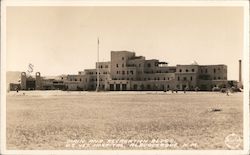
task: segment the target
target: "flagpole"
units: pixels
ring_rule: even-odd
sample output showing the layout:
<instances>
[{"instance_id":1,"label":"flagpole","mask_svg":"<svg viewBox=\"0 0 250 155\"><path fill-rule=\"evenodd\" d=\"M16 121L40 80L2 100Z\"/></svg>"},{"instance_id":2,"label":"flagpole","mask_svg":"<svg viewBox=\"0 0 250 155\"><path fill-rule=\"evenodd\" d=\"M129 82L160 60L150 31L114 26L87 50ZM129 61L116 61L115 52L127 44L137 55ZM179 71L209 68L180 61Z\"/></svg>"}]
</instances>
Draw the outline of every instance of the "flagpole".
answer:
<instances>
[{"instance_id":1,"label":"flagpole","mask_svg":"<svg viewBox=\"0 0 250 155\"><path fill-rule=\"evenodd\" d=\"M98 36L97 43L97 67L96 65L97 69L97 80L96 91L99 91L99 38Z\"/></svg>"}]
</instances>

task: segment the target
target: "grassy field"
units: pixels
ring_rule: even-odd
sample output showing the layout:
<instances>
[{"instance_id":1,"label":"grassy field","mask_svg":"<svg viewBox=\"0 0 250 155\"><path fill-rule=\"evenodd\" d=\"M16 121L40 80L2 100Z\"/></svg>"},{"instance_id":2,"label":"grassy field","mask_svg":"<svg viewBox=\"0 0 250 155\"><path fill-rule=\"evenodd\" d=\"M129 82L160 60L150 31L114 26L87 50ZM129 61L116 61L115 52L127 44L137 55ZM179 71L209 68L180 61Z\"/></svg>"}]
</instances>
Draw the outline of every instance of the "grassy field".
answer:
<instances>
[{"instance_id":1,"label":"grassy field","mask_svg":"<svg viewBox=\"0 0 250 155\"><path fill-rule=\"evenodd\" d=\"M238 135L242 138L243 132L243 93L236 93L225 96L227 94L207 92L187 92L185 95L182 91L177 94L158 92L72 92L50 91L38 91L22 92L9 92L7 95L7 149L84 149L68 147L67 145L70 140L89 140L93 139L100 140L118 139L135 140L174 139L176 146L163 149L228 149L224 142L227 135L234 133ZM221 111L210 111L214 108L221 109ZM97 147L84 148L87 149L100 149ZM239 150L243 148L243 142L241 142ZM121 148L122 149L139 149L137 148ZM119 148L107 147L109 149L119 149ZM143 150L148 148L139 148ZM158 148L149 148L152 149L160 149Z\"/></svg>"}]
</instances>

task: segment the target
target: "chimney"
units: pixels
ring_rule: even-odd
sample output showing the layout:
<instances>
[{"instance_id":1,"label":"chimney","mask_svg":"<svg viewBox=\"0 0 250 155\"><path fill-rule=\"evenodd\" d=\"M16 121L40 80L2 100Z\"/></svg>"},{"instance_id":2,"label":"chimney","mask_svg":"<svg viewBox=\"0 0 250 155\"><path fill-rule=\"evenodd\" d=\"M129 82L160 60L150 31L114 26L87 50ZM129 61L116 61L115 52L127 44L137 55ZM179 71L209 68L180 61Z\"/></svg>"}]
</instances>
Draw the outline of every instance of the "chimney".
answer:
<instances>
[{"instance_id":1,"label":"chimney","mask_svg":"<svg viewBox=\"0 0 250 155\"><path fill-rule=\"evenodd\" d=\"M242 62L243 61L239 60L239 83L243 82L242 81Z\"/></svg>"}]
</instances>

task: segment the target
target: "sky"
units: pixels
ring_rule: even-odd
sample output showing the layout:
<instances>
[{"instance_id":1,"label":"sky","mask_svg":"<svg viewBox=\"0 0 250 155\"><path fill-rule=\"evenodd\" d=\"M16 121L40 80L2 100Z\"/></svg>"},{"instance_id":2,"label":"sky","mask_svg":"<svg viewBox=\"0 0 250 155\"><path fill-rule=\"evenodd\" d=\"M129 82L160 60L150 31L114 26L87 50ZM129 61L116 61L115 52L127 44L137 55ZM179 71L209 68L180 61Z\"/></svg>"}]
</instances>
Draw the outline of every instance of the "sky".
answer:
<instances>
[{"instance_id":1,"label":"sky","mask_svg":"<svg viewBox=\"0 0 250 155\"><path fill-rule=\"evenodd\" d=\"M170 67L178 64L190 64L195 60L199 65L220 64L224 64L228 66L228 80L238 80L238 60L242 59L243 51L243 8L239 7L198 7L140 6L125 6L121 7L116 6L110 7L105 6L83 7L72 7L67 6L53 7L44 6L36 7L32 6L26 7L22 6L16 7L7 7L6 40L7 71L27 71L29 63L34 64L34 72L41 72L41 75L50 75L75 74L86 69L94 68L97 60L97 39L99 36L100 44L100 61L110 61L110 51L123 50L134 51L138 55L144 56L148 59L157 59L168 62Z\"/></svg>"}]
</instances>

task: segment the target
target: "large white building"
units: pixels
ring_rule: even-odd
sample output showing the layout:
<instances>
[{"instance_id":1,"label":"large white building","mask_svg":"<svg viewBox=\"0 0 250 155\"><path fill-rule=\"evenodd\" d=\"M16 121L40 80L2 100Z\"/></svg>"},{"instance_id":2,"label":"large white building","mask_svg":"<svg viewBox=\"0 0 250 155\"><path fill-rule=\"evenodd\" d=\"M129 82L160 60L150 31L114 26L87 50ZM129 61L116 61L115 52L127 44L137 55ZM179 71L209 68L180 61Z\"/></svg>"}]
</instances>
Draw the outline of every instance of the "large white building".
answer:
<instances>
[{"instance_id":1,"label":"large white building","mask_svg":"<svg viewBox=\"0 0 250 155\"><path fill-rule=\"evenodd\" d=\"M111 51L111 61L103 62L96 62L96 69L85 69L84 71L80 71L75 75L63 75L52 78L53 77L42 77L38 71L34 77L28 76L23 71L21 75L21 80L20 89L25 90L52 90L56 89L65 90L85 90L89 91L93 90L120 91L134 90L132 91L143 90L194 90L198 88L201 90L212 90L212 88L217 87L221 88L235 85L235 81L227 81L227 66L223 64L215 65L199 65L195 62L188 65L184 65L168 66L168 62L161 62L155 59L151 59L147 60L144 56L136 56L135 52L125 51ZM99 81L99 86L97 89L97 84Z\"/></svg>"},{"instance_id":2,"label":"large white building","mask_svg":"<svg viewBox=\"0 0 250 155\"><path fill-rule=\"evenodd\" d=\"M134 52L124 51L111 51L111 61L105 62L98 62L95 69L88 69L81 71L76 75L68 75L62 79L69 90L96 90L98 78L97 74L99 73L99 90L166 90L175 89L182 90L186 89L193 90L197 87L201 90L210 90L214 87L226 87L228 83L227 78L227 66L222 64L218 65L199 65L195 63L187 65L168 66L167 62L160 62L159 60L153 59L148 60L143 56L136 56Z\"/></svg>"}]
</instances>

